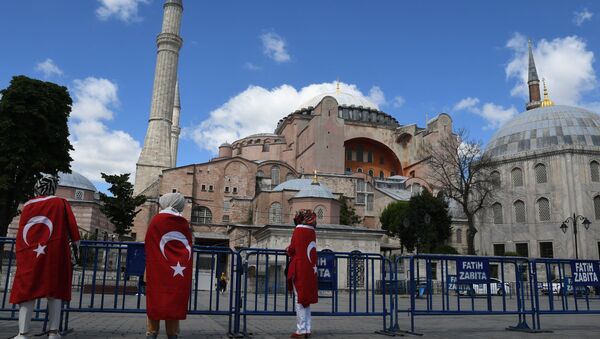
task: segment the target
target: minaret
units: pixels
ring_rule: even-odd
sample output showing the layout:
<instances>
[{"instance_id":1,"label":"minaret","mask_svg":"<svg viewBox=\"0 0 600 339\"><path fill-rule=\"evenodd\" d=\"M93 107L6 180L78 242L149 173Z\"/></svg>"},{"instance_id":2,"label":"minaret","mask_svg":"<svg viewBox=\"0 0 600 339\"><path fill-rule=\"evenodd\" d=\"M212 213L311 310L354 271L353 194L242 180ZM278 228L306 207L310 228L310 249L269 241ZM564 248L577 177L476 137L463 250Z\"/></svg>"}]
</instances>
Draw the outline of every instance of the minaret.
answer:
<instances>
[{"instance_id":1,"label":"minaret","mask_svg":"<svg viewBox=\"0 0 600 339\"><path fill-rule=\"evenodd\" d=\"M541 103L540 91L539 80L534 60L532 49L532 44L530 39L528 43L529 60L528 75L528 82L527 82L529 89L529 101L526 105L526 109L529 110L540 107Z\"/></svg>"},{"instance_id":2,"label":"minaret","mask_svg":"<svg viewBox=\"0 0 600 339\"><path fill-rule=\"evenodd\" d=\"M161 32L157 38L157 56L149 122L143 148L136 166L136 177L134 189L134 194L139 194L152 184L156 180L163 170L172 166L171 141L171 133L177 75L179 51L183 41L179 35L183 9L182 0L165 0L163 8L163 20Z\"/></svg>"},{"instance_id":3,"label":"minaret","mask_svg":"<svg viewBox=\"0 0 600 339\"><path fill-rule=\"evenodd\" d=\"M174 102L173 111L172 125L171 130L171 167L176 167L177 160L178 146L180 131L181 130L179 124L181 107L180 102L179 87L178 82L176 82Z\"/></svg>"}]
</instances>

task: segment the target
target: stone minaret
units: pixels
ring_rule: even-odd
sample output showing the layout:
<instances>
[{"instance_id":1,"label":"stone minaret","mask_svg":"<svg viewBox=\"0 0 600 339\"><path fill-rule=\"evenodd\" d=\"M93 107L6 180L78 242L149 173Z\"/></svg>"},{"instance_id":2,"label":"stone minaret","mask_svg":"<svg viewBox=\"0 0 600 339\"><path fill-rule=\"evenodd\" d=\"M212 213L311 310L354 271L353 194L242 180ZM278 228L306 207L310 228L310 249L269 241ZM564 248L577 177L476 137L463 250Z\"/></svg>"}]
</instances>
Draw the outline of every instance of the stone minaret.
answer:
<instances>
[{"instance_id":1,"label":"stone minaret","mask_svg":"<svg viewBox=\"0 0 600 339\"><path fill-rule=\"evenodd\" d=\"M140 194L156 180L163 170L172 167L171 134L177 76L179 51L183 41L179 35L183 9L182 0L165 0L161 33L157 36L157 56L149 122L143 148L136 166L136 177L134 189L134 194Z\"/></svg>"},{"instance_id":2,"label":"stone minaret","mask_svg":"<svg viewBox=\"0 0 600 339\"><path fill-rule=\"evenodd\" d=\"M528 82L527 82L529 89L529 101L526 105L526 109L529 110L540 107L541 103L539 80L536 68L532 51L532 47L531 40L529 40L528 45L529 58L528 75Z\"/></svg>"},{"instance_id":3,"label":"stone minaret","mask_svg":"<svg viewBox=\"0 0 600 339\"><path fill-rule=\"evenodd\" d=\"M171 167L176 167L177 160L178 146L179 137L181 128L180 130L179 124L181 107L180 103L179 88L178 81L175 88L175 96L174 100L173 113L171 133L171 161L172 159Z\"/></svg>"}]
</instances>

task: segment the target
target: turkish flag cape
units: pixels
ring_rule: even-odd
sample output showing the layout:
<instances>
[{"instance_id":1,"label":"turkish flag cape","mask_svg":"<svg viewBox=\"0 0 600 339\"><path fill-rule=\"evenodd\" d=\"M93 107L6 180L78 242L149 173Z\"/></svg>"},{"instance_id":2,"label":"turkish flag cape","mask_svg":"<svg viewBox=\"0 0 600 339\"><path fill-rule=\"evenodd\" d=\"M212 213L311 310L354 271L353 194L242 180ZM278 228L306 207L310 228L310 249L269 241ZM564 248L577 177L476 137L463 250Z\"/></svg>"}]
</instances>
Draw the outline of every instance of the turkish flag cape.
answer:
<instances>
[{"instance_id":1,"label":"turkish flag cape","mask_svg":"<svg viewBox=\"0 0 600 339\"><path fill-rule=\"evenodd\" d=\"M153 320L179 320L186 319L193 272L192 249L193 245L190 229L187 220L178 214L167 210L163 210L153 218L148 228L145 240L146 266L146 274L147 286L146 290L147 312L148 317Z\"/></svg>"},{"instance_id":2,"label":"turkish flag cape","mask_svg":"<svg viewBox=\"0 0 600 339\"><path fill-rule=\"evenodd\" d=\"M71 252L69 246L69 237L73 242L80 239L76 220L68 202L64 199L53 196L40 196L25 202L19 221L19 227L16 239L16 255L17 267L10 297L10 303L16 304L35 299L46 297L65 300L71 300L72 272Z\"/></svg>"},{"instance_id":3,"label":"turkish flag cape","mask_svg":"<svg viewBox=\"0 0 600 339\"><path fill-rule=\"evenodd\" d=\"M310 304L314 304L318 302L318 290L317 261L316 238L315 228L313 226L298 224L292 235L291 242L287 249L287 254L291 257L287 275L288 287L290 291L295 288L297 295L297 303L304 305Z\"/></svg>"}]
</instances>

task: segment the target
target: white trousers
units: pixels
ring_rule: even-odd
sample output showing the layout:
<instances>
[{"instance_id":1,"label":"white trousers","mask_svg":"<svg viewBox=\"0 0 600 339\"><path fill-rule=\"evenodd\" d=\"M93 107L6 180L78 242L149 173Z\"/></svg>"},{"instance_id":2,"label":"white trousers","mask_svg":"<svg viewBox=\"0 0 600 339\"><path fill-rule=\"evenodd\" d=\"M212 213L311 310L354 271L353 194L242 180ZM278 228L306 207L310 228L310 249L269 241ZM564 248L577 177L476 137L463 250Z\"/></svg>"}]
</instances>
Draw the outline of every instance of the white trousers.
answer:
<instances>
[{"instance_id":1,"label":"white trousers","mask_svg":"<svg viewBox=\"0 0 600 339\"><path fill-rule=\"evenodd\" d=\"M297 328L296 333L300 334L304 334L311 333L311 310L310 305L304 308L302 304L296 303Z\"/></svg>"},{"instance_id":2,"label":"white trousers","mask_svg":"<svg viewBox=\"0 0 600 339\"><path fill-rule=\"evenodd\" d=\"M19 334L25 334L29 332L31 323L31 319L33 315L36 300L32 300L19 304ZM59 326L62 300L58 299L48 298L48 330L58 330Z\"/></svg>"}]
</instances>

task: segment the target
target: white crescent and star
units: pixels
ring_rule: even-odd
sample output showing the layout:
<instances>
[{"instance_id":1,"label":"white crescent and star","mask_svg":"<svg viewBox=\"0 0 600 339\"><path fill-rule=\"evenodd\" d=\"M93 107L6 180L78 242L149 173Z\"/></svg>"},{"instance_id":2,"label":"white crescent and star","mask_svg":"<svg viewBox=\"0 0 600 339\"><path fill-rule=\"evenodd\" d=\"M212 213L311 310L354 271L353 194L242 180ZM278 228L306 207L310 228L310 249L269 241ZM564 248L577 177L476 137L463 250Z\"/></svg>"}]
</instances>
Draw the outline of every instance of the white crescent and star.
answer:
<instances>
[{"instance_id":1,"label":"white crescent and star","mask_svg":"<svg viewBox=\"0 0 600 339\"><path fill-rule=\"evenodd\" d=\"M169 241L178 241L182 243L185 247L188 252L188 261L191 257L192 250L187 238L180 232L176 231L172 231L164 234L161 238L159 246L160 246L160 250L164 257L168 259L165 253L164 249L166 245ZM169 266L174 270L173 277L179 275L184 276L183 272L186 268L185 266L181 266L180 262L178 261L176 266Z\"/></svg>"},{"instance_id":2,"label":"white crescent and star","mask_svg":"<svg viewBox=\"0 0 600 339\"><path fill-rule=\"evenodd\" d=\"M310 263L312 264L312 262L310 254L313 249L316 251L316 246L317 246L315 241L311 241L308 245L307 248L306 253L307 251L307 257ZM313 269L315 274L317 273L317 266L315 265L313 265Z\"/></svg>"},{"instance_id":3,"label":"white crescent and star","mask_svg":"<svg viewBox=\"0 0 600 339\"><path fill-rule=\"evenodd\" d=\"M24 227L22 236L25 243L28 247L30 245L27 239L27 235L30 229L34 226L39 224L43 224L47 226L49 230L48 241L52 235L53 229L53 225L52 221L48 218L44 216L34 216L28 220ZM43 254L47 254L45 252L47 245L41 245L39 242L37 248L33 250L36 254L36 258Z\"/></svg>"}]
</instances>

